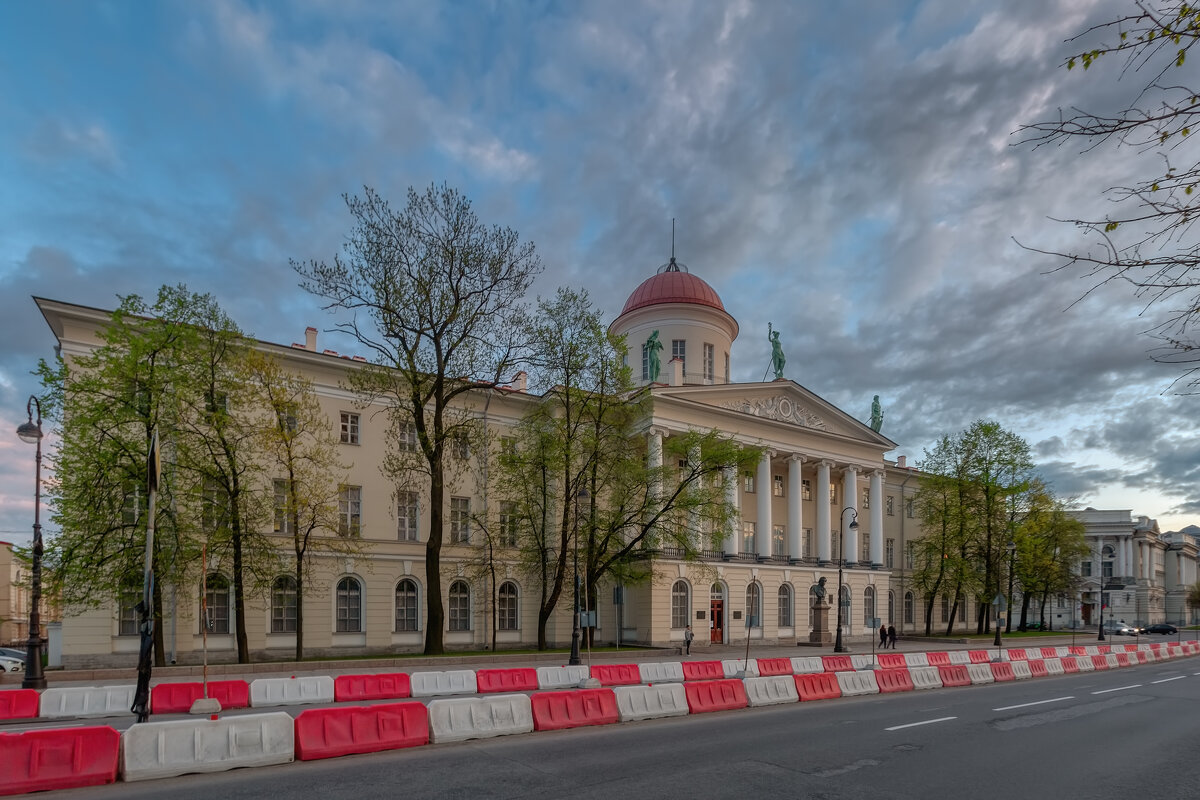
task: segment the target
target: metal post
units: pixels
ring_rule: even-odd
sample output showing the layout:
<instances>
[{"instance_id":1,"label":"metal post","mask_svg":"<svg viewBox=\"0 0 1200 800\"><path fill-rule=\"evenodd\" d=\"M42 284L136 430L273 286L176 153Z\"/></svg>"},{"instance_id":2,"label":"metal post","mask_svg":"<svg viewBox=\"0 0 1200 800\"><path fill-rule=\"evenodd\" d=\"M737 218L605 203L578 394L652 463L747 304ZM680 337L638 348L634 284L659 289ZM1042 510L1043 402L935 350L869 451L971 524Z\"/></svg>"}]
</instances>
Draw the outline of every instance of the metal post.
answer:
<instances>
[{"instance_id":1,"label":"metal post","mask_svg":"<svg viewBox=\"0 0 1200 800\"><path fill-rule=\"evenodd\" d=\"M575 497L575 501L573 563L574 606L571 648L568 665L581 665L581 660L579 647L581 634L580 623L580 583L578 567L578 545L580 504L585 502L589 499L590 495L586 488L580 488Z\"/></svg>"},{"instance_id":2,"label":"metal post","mask_svg":"<svg viewBox=\"0 0 1200 800\"><path fill-rule=\"evenodd\" d=\"M842 632L843 620L843 574L844 558L839 560L837 602L838 606L837 621L837 628L834 652L839 653L847 652L843 644Z\"/></svg>"},{"instance_id":3,"label":"metal post","mask_svg":"<svg viewBox=\"0 0 1200 800\"><path fill-rule=\"evenodd\" d=\"M35 396L31 396L27 404L28 421L18 427L17 434L23 441L36 444L35 467L35 509L34 513L31 586L31 603L26 655L25 675L22 682L22 688L39 690L46 689L46 684L42 664L42 641L40 631L41 565L44 549L40 521L40 471L42 458L41 441L43 436L40 403ZM33 410L36 406L37 422L33 423Z\"/></svg>"}]
</instances>

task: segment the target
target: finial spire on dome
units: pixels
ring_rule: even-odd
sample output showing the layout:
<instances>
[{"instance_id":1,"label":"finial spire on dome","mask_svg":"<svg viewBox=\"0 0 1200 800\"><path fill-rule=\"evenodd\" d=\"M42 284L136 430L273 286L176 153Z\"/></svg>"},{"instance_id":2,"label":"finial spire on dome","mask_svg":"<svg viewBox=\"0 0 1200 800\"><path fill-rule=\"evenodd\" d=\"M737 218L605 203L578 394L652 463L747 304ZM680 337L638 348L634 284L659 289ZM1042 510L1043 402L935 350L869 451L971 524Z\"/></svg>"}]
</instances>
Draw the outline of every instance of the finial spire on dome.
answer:
<instances>
[{"instance_id":1,"label":"finial spire on dome","mask_svg":"<svg viewBox=\"0 0 1200 800\"><path fill-rule=\"evenodd\" d=\"M660 274L668 272L679 272L688 273L689 271L686 265L677 263L675 256L675 218L672 218L671 247L671 255L668 263L659 267L655 274Z\"/></svg>"}]
</instances>

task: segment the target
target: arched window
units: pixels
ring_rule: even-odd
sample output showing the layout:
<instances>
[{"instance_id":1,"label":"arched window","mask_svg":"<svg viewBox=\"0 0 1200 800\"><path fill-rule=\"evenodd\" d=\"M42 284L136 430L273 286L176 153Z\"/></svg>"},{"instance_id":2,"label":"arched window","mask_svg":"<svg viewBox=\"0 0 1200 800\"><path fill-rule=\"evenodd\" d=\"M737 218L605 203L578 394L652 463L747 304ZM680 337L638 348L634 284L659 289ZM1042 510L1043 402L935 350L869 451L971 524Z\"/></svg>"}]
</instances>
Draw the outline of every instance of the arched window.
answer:
<instances>
[{"instance_id":1,"label":"arched window","mask_svg":"<svg viewBox=\"0 0 1200 800\"><path fill-rule=\"evenodd\" d=\"M500 585L498 592L498 629L504 631L513 631L518 630L518 590L514 582L506 581Z\"/></svg>"},{"instance_id":2,"label":"arched window","mask_svg":"<svg viewBox=\"0 0 1200 800\"><path fill-rule=\"evenodd\" d=\"M876 601L875 589L871 586L867 586L864 591L864 626L871 627L876 614Z\"/></svg>"},{"instance_id":3,"label":"arched window","mask_svg":"<svg viewBox=\"0 0 1200 800\"><path fill-rule=\"evenodd\" d=\"M890 625L894 624L895 591L889 591L888 594L887 619L888 624Z\"/></svg>"},{"instance_id":4,"label":"arched window","mask_svg":"<svg viewBox=\"0 0 1200 800\"><path fill-rule=\"evenodd\" d=\"M783 584L779 587L778 594L778 626L782 628L789 628L793 626L793 595L791 586L788 584Z\"/></svg>"},{"instance_id":5,"label":"arched window","mask_svg":"<svg viewBox=\"0 0 1200 800\"><path fill-rule=\"evenodd\" d=\"M839 592L840 608L838 619L848 626L851 620L852 606L852 593L848 586L842 585Z\"/></svg>"},{"instance_id":6,"label":"arched window","mask_svg":"<svg viewBox=\"0 0 1200 800\"><path fill-rule=\"evenodd\" d=\"M688 583L683 580L678 580L672 585L671 600L671 628L676 629L683 629L689 624L690 616L690 589Z\"/></svg>"},{"instance_id":7,"label":"arched window","mask_svg":"<svg viewBox=\"0 0 1200 800\"><path fill-rule=\"evenodd\" d=\"M903 620L905 624L912 624L914 619L914 600L913 593L910 591L905 593L903 601L904 605L903 610Z\"/></svg>"},{"instance_id":8,"label":"arched window","mask_svg":"<svg viewBox=\"0 0 1200 800\"><path fill-rule=\"evenodd\" d=\"M746 601L746 614L748 619L747 624L753 627L759 627L762 625L761 610L761 586L756 582L752 582L747 586Z\"/></svg>"},{"instance_id":9,"label":"arched window","mask_svg":"<svg viewBox=\"0 0 1200 800\"><path fill-rule=\"evenodd\" d=\"M456 580L449 587L449 631L470 631L470 607L471 601L470 590L466 582L461 580Z\"/></svg>"},{"instance_id":10,"label":"arched window","mask_svg":"<svg viewBox=\"0 0 1200 800\"><path fill-rule=\"evenodd\" d=\"M403 578L397 584L395 590L395 632L418 632L418 611L419 605L418 588L416 582L409 578Z\"/></svg>"},{"instance_id":11,"label":"arched window","mask_svg":"<svg viewBox=\"0 0 1200 800\"><path fill-rule=\"evenodd\" d=\"M209 634L230 634L230 585L228 579L217 573L211 573L206 577L205 596L206 609L204 614Z\"/></svg>"},{"instance_id":12,"label":"arched window","mask_svg":"<svg viewBox=\"0 0 1200 800\"><path fill-rule=\"evenodd\" d=\"M297 629L297 585L294 576L280 576L273 581L271 596L271 633L295 633Z\"/></svg>"},{"instance_id":13,"label":"arched window","mask_svg":"<svg viewBox=\"0 0 1200 800\"><path fill-rule=\"evenodd\" d=\"M949 597L943 594L940 599L941 615L941 622L945 623L949 623L950 606Z\"/></svg>"},{"instance_id":14,"label":"arched window","mask_svg":"<svg viewBox=\"0 0 1200 800\"><path fill-rule=\"evenodd\" d=\"M347 632L357 633L362 631L362 608L361 585L358 580L352 577L344 577L338 582L336 590L336 624L335 631L340 633Z\"/></svg>"}]
</instances>

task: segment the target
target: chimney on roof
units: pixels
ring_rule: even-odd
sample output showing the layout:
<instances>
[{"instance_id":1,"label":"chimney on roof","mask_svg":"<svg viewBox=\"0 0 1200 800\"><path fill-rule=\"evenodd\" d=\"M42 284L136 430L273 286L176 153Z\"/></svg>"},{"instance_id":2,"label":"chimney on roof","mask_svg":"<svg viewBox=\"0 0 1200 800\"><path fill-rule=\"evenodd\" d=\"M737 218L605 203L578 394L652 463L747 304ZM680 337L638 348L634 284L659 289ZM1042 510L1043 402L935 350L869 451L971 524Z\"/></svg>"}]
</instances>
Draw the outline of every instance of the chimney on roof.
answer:
<instances>
[{"instance_id":1,"label":"chimney on roof","mask_svg":"<svg viewBox=\"0 0 1200 800\"><path fill-rule=\"evenodd\" d=\"M305 349L309 351L316 352L317 346L317 328L310 326L306 328Z\"/></svg>"},{"instance_id":2,"label":"chimney on roof","mask_svg":"<svg viewBox=\"0 0 1200 800\"><path fill-rule=\"evenodd\" d=\"M517 372L511 384L512 389L519 392L527 392L527 374L524 370Z\"/></svg>"},{"instance_id":3,"label":"chimney on roof","mask_svg":"<svg viewBox=\"0 0 1200 800\"><path fill-rule=\"evenodd\" d=\"M906 455L899 455L897 458L897 468L906 468Z\"/></svg>"}]
</instances>

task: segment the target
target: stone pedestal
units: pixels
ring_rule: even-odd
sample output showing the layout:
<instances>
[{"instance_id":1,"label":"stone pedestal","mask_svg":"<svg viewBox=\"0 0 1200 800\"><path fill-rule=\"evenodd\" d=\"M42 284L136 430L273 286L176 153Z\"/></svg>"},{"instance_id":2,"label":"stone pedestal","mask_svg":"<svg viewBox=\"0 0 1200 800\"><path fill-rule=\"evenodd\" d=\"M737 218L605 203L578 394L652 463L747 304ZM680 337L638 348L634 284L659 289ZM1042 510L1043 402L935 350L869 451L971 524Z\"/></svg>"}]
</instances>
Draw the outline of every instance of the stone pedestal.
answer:
<instances>
[{"instance_id":1,"label":"stone pedestal","mask_svg":"<svg viewBox=\"0 0 1200 800\"><path fill-rule=\"evenodd\" d=\"M833 643L833 635L828 625L828 613L832 606L822 600L818 600L811 608L812 629L809 636L809 643L827 645Z\"/></svg>"}]
</instances>

